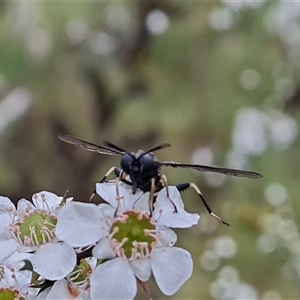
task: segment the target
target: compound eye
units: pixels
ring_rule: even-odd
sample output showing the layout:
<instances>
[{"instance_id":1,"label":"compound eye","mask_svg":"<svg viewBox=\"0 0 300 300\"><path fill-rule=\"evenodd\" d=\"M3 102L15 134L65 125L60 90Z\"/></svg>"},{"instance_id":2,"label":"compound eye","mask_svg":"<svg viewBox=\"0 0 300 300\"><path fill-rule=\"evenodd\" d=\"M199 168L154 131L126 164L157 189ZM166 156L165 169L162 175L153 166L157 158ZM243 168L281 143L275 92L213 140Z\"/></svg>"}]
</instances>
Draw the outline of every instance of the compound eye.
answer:
<instances>
[{"instance_id":1,"label":"compound eye","mask_svg":"<svg viewBox=\"0 0 300 300\"><path fill-rule=\"evenodd\" d=\"M151 175L155 168L154 159L153 160L153 155L149 154L145 154L140 158L140 162L142 167L142 174L146 176L149 175Z\"/></svg>"},{"instance_id":2,"label":"compound eye","mask_svg":"<svg viewBox=\"0 0 300 300\"><path fill-rule=\"evenodd\" d=\"M130 173L130 166L132 163L134 159L130 154L126 153L122 156L121 161L121 167L124 172L128 174Z\"/></svg>"}]
</instances>

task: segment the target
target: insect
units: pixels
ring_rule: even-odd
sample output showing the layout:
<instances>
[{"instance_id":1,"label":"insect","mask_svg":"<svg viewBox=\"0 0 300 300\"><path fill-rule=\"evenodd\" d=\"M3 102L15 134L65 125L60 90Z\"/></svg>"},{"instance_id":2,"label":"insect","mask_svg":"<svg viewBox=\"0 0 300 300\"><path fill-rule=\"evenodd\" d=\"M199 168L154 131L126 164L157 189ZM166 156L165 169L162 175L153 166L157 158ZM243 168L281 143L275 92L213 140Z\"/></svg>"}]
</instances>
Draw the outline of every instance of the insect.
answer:
<instances>
[{"instance_id":1,"label":"insect","mask_svg":"<svg viewBox=\"0 0 300 300\"><path fill-rule=\"evenodd\" d=\"M67 143L81 147L89 151L107 155L117 155L122 157L120 163L121 169L115 166L111 167L99 182L104 182L110 174L114 173L117 177L121 181L132 186L132 193L134 194L138 188L146 192L150 191L150 198L155 196L162 188L166 187L168 199L173 203L175 211L176 213L176 206L169 197L167 179L165 175L161 174L161 167L188 168L203 172L213 172L238 177L243 177L256 179L263 177L259 173L250 171L225 168L193 164L186 164L170 161L159 162L153 154L154 151L166 148L172 145L165 143L152 148L146 151L140 150L135 153L131 153L107 141L103 141L103 145L98 145L66 135L58 134L59 139ZM194 189L202 201L209 214L227 226L231 225L224 221L214 213L204 198L198 186L195 183L187 182L176 185L177 189L181 192L186 190L191 187ZM127 179L129 175L130 181ZM96 194L94 193L91 198Z\"/></svg>"}]
</instances>

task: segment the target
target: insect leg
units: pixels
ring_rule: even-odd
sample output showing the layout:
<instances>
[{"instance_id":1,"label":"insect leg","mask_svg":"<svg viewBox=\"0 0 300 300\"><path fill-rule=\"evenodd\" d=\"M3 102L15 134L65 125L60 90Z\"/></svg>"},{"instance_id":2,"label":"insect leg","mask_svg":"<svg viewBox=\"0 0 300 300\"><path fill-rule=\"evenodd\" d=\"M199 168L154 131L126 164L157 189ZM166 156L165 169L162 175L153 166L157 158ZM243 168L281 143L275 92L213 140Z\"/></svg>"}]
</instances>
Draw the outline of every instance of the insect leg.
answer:
<instances>
[{"instance_id":1,"label":"insect leg","mask_svg":"<svg viewBox=\"0 0 300 300\"><path fill-rule=\"evenodd\" d=\"M122 171L119 176L119 178L118 176L115 180L116 194L116 196L117 204L114 215L116 216L119 208L120 206L120 200L124 197L120 196L119 189L120 176L122 175Z\"/></svg>"},{"instance_id":2,"label":"insect leg","mask_svg":"<svg viewBox=\"0 0 300 300\"><path fill-rule=\"evenodd\" d=\"M178 211L176 206L172 200L171 199L169 195L169 191L168 186L167 177L165 175L161 175L160 179L162 184L162 187L163 185L166 189L166 192L168 200L171 202L174 208L174 212L177 213Z\"/></svg>"},{"instance_id":3,"label":"insect leg","mask_svg":"<svg viewBox=\"0 0 300 300\"><path fill-rule=\"evenodd\" d=\"M120 174L123 172L124 173L122 169L116 167L114 171L114 172L117 178L118 176L122 182L127 184L128 185L132 186L132 182L125 179L126 176L122 175L123 178L120 178Z\"/></svg>"},{"instance_id":4,"label":"insect leg","mask_svg":"<svg viewBox=\"0 0 300 300\"><path fill-rule=\"evenodd\" d=\"M116 171L117 167L114 166L110 168L99 182L99 183L103 183L109 176L111 174L114 172L116 173ZM121 172L119 176L120 176L122 172Z\"/></svg>"},{"instance_id":5,"label":"insect leg","mask_svg":"<svg viewBox=\"0 0 300 300\"><path fill-rule=\"evenodd\" d=\"M209 206L197 185L194 183L183 183L176 185L176 186L180 193L186 190L191 187L194 189L202 201L206 209L211 216L215 218L223 224L227 226L230 226L230 224L222 220L220 217L213 213L212 209Z\"/></svg>"},{"instance_id":6,"label":"insect leg","mask_svg":"<svg viewBox=\"0 0 300 300\"><path fill-rule=\"evenodd\" d=\"M114 166L110 168L103 177L98 183L103 183L109 176L111 174L114 172L116 173L116 171L114 170L118 169L118 168ZM89 202L91 202L93 198L96 194L96 190L94 190L94 191L90 197L89 200ZM120 175L122 173L121 171Z\"/></svg>"},{"instance_id":7,"label":"insect leg","mask_svg":"<svg viewBox=\"0 0 300 300\"><path fill-rule=\"evenodd\" d=\"M154 200L155 188L155 178L152 178L151 181L151 185L149 199L149 206L150 214L151 216L154 208L154 206L153 208L154 204Z\"/></svg>"}]
</instances>

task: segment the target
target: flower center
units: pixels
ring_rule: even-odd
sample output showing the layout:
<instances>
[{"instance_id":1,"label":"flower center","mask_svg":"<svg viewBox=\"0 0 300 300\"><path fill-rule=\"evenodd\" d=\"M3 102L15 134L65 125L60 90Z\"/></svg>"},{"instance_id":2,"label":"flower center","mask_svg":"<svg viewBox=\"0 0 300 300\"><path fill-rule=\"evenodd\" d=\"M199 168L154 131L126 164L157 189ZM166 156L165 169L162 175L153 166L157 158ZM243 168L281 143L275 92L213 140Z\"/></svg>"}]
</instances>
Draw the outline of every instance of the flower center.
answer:
<instances>
[{"instance_id":1,"label":"flower center","mask_svg":"<svg viewBox=\"0 0 300 300\"><path fill-rule=\"evenodd\" d=\"M74 267L74 269L68 277L70 283L72 283L78 287L83 289L87 288L89 283L88 279L90 275L91 271L91 268L86 260L82 259L79 264ZM69 287L71 286L70 284Z\"/></svg>"},{"instance_id":2,"label":"flower center","mask_svg":"<svg viewBox=\"0 0 300 300\"><path fill-rule=\"evenodd\" d=\"M17 278L17 274L15 273L15 269L12 267L9 268L3 265L0 265L0 299L7 300L27 300L28 298L28 292L26 291L20 291L15 287L19 286L19 283Z\"/></svg>"},{"instance_id":3,"label":"flower center","mask_svg":"<svg viewBox=\"0 0 300 300\"><path fill-rule=\"evenodd\" d=\"M116 218L110 229L110 233L111 241L110 239L111 246L115 251L117 255L122 257L128 259L132 260L140 258L145 258L149 256L158 238L155 226L147 214L143 214L140 212L129 211L131 212L126 212Z\"/></svg>"},{"instance_id":4,"label":"flower center","mask_svg":"<svg viewBox=\"0 0 300 300\"><path fill-rule=\"evenodd\" d=\"M55 227L57 222L57 218L49 212L41 210L35 210L25 215L22 220L20 220L13 224L10 228L11 233L16 240L20 243L26 246L38 246L42 244L50 242L54 239L55 235Z\"/></svg>"},{"instance_id":5,"label":"flower center","mask_svg":"<svg viewBox=\"0 0 300 300\"><path fill-rule=\"evenodd\" d=\"M10 289L6 288L8 289L0 289L0 299L7 300L25 300L25 298L19 296L19 292L17 290L13 289L14 290Z\"/></svg>"}]
</instances>

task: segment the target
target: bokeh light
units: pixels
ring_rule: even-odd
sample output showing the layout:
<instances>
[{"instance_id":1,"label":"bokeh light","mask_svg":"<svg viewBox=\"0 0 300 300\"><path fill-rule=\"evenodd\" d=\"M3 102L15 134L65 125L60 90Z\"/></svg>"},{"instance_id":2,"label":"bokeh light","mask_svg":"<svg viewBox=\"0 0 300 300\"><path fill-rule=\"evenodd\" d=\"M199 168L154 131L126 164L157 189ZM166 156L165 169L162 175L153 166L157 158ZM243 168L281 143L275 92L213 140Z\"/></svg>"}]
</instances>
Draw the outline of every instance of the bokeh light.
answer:
<instances>
[{"instance_id":1,"label":"bokeh light","mask_svg":"<svg viewBox=\"0 0 300 300\"><path fill-rule=\"evenodd\" d=\"M78 201L88 201L96 183L111 167L120 165L120 157L109 157L64 144L57 138L57 133L67 134L98 144L105 139L128 151L145 150L168 141L173 147L153 153L160 160L249 170L263 174L261 179L249 179L181 168L161 167L160 172L167 177L169 186L192 181L198 186L212 211L233 226L227 228L210 215L197 194L191 188L182 194L186 210L201 214L200 223L185 234L178 230L178 245L190 251L195 264L192 276L173 299L299 299L300 255L299 149L300 95L300 4L296 1L219 1L143 1L7 2L0 4L0 134L0 179L1 195L10 197L14 202L23 197L28 198L37 191L46 190L62 195L67 191ZM153 299L164 299L158 289L153 285ZM137 299L146 299L141 290Z\"/></svg>"}]
</instances>

